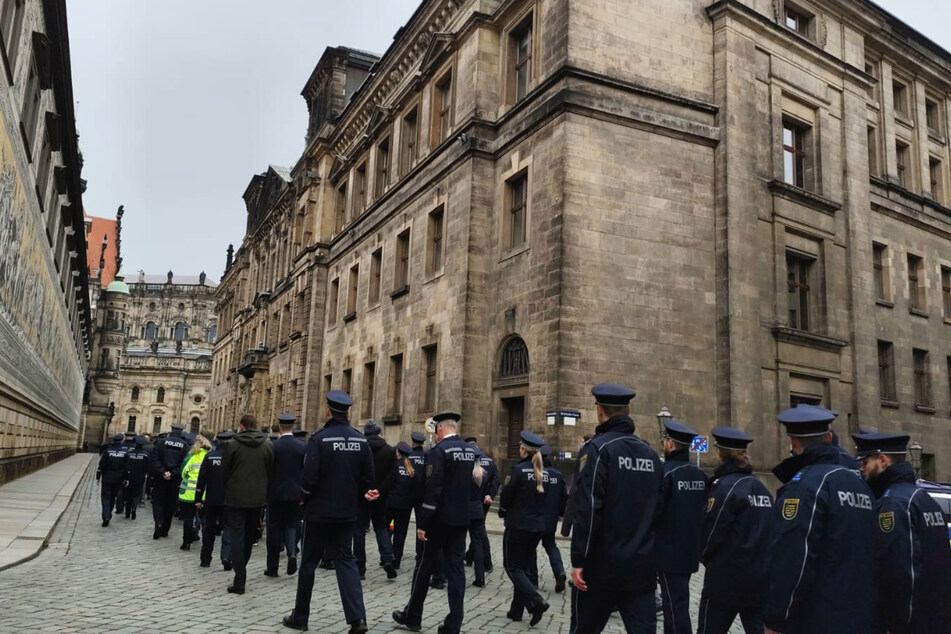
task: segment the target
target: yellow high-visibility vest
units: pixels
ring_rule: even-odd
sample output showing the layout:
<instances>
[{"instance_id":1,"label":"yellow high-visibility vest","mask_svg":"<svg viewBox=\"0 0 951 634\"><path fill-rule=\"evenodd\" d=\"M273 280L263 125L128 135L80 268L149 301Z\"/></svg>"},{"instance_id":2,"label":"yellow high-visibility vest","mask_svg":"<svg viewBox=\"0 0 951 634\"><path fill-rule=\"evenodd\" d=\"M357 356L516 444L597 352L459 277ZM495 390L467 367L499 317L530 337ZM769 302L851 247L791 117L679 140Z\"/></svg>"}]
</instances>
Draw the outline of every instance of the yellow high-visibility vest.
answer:
<instances>
[{"instance_id":1,"label":"yellow high-visibility vest","mask_svg":"<svg viewBox=\"0 0 951 634\"><path fill-rule=\"evenodd\" d=\"M179 500L185 502L194 503L196 494L198 474L202 463L207 452L207 450L202 449L189 457L183 465L181 473L182 477L179 494Z\"/></svg>"}]
</instances>

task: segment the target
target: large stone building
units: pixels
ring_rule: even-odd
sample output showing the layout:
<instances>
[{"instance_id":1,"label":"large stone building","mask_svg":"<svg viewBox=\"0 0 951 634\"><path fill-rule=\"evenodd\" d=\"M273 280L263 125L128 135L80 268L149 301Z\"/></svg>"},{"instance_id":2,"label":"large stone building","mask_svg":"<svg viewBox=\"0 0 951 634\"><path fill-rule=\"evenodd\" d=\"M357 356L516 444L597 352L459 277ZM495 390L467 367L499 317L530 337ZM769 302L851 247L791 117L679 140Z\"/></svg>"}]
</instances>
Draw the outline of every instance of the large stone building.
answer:
<instances>
[{"instance_id":1,"label":"large stone building","mask_svg":"<svg viewBox=\"0 0 951 634\"><path fill-rule=\"evenodd\" d=\"M77 145L65 4L64 0L3 0L0 4L0 258L0 484L73 453L78 443L84 387L90 350L90 317L82 200L81 161Z\"/></svg>"},{"instance_id":2,"label":"large stone building","mask_svg":"<svg viewBox=\"0 0 951 634\"><path fill-rule=\"evenodd\" d=\"M172 423L180 423L195 434L206 424L211 371L211 355L217 332L214 291L216 285L203 274L196 276L176 276L171 271L166 275L147 275L143 272L127 283L121 273L101 292L96 318L95 349L85 439L92 445L98 445L112 434L128 431L153 434L169 430Z\"/></svg>"},{"instance_id":3,"label":"large stone building","mask_svg":"<svg viewBox=\"0 0 951 634\"><path fill-rule=\"evenodd\" d=\"M301 413L310 428L320 423L323 395L332 387L351 391L355 418L382 418L388 439L402 437L438 409L461 409L465 427L498 457L513 456L522 427L543 431L556 450L571 451L596 422L589 387L606 379L637 386L634 413L644 436L657 439L655 414L663 406L704 432L716 425L737 425L755 434L754 460L765 469L785 455L788 446L774 414L796 402L821 403L840 412L836 430L843 437L858 427L902 429L924 446L924 475L951 479L951 388L951 191L948 123L951 115L951 55L866 0L642 0L627 2L548 0L425 0L380 59L352 49L328 48L302 91L310 112L306 150L291 171L271 167L247 188L248 234L218 288L221 335L213 360L213 425L231 427L244 409L271 417L282 408ZM555 414L580 411L580 421Z\"/></svg>"}]
</instances>

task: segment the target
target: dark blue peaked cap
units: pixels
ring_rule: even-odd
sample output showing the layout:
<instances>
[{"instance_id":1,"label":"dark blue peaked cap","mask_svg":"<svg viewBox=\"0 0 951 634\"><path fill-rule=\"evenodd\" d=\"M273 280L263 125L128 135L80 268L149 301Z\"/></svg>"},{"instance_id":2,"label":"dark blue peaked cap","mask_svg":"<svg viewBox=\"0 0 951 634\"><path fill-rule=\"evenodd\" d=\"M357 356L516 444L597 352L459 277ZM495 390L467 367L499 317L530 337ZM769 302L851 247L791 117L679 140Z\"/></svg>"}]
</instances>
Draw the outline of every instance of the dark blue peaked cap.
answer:
<instances>
[{"instance_id":1,"label":"dark blue peaked cap","mask_svg":"<svg viewBox=\"0 0 951 634\"><path fill-rule=\"evenodd\" d=\"M397 444L396 448L399 453L405 456L410 456L412 449L410 445L403 441L402 441Z\"/></svg>"},{"instance_id":2,"label":"dark blue peaked cap","mask_svg":"<svg viewBox=\"0 0 951 634\"><path fill-rule=\"evenodd\" d=\"M879 432L867 432L863 433L853 433L852 437L856 444L856 455L859 459L879 454L906 454L910 436L905 434L898 434Z\"/></svg>"},{"instance_id":3,"label":"dark blue peaked cap","mask_svg":"<svg viewBox=\"0 0 951 634\"><path fill-rule=\"evenodd\" d=\"M528 431L522 431L520 435L521 443L527 447L540 450L545 444L543 439L536 435Z\"/></svg>"},{"instance_id":4,"label":"dark blue peaked cap","mask_svg":"<svg viewBox=\"0 0 951 634\"><path fill-rule=\"evenodd\" d=\"M543 457L547 457L551 456L552 451L549 445L545 444L539 450Z\"/></svg>"},{"instance_id":5,"label":"dark blue peaked cap","mask_svg":"<svg viewBox=\"0 0 951 634\"><path fill-rule=\"evenodd\" d=\"M279 424L286 425L295 423L297 419L293 414L287 413L281 413L277 418Z\"/></svg>"},{"instance_id":6,"label":"dark blue peaked cap","mask_svg":"<svg viewBox=\"0 0 951 634\"><path fill-rule=\"evenodd\" d=\"M800 404L795 407L780 412L777 417L778 421L787 427L787 435L801 437L820 436L829 432L831 423L837 417L836 413L823 407L805 404Z\"/></svg>"},{"instance_id":7,"label":"dark blue peaked cap","mask_svg":"<svg viewBox=\"0 0 951 634\"><path fill-rule=\"evenodd\" d=\"M667 435L673 440L682 443L689 444L697 434L685 424L675 419L670 419L665 422L665 430Z\"/></svg>"},{"instance_id":8,"label":"dark blue peaked cap","mask_svg":"<svg viewBox=\"0 0 951 634\"><path fill-rule=\"evenodd\" d=\"M755 440L751 436L738 429L722 426L714 428L711 432L714 438L716 446L726 449L737 450L745 450L749 444Z\"/></svg>"},{"instance_id":9,"label":"dark blue peaked cap","mask_svg":"<svg viewBox=\"0 0 951 634\"><path fill-rule=\"evenodd\" d=\"M598 405L614 407L628 405L632 399L636 396L635 390L619 385L611 383L603 383L594 386L591 391Z\"/></svg>"},{"instance_id":10,"label":"dark blue peaked cap","mask_svg":"<svg viewBox=\"0 0 951 634\"><path fill-rule=\"evenodd\" d=\"M292 435L297 438L301 438L307 435L307 430L301 429L296 429L292 431Z\"/></svg>"},{"instance_id":11,"label":"dark blue peaked cap","mask_svg":"<svg viewBox=\"0 0 951 634\"><path fill-rule=\"evenodd\" d=\"M327 394L326 398L329 408L334 411L341 412L345 412L352 406L353 402L352 398L347 393L340 390L332 390Z\"/></svg>"},{"instance_id":12,"label":"dark blue peaked cap","mask_svg":"<svg viewBox=\"0 0 951 634\"><path fill-rule=\"evenodd\" d=\"M455 412L441 412L436 414L432 417L433 421L438 424L438 423L446 421L450 421L459 422L461 419L461 415Z\"/></svg>"},{"instance_id":13,"label":"dark blue peaked cap","mask_svg":"<svg viewBox=\"0 0 951 634\"><path fill-rule=\"evenodd\" d=\"M411 440L416 443L421 444L426 441L426 436L423 432L417 431L411 432Z\"/></svg>"},{"instance_id":14,"label":"dark blue peaked cap","mask_svg":"<svg viewBox=\"0 0 951 634\"><path fill-rule=\"evenodd\" d=\"M229 440L233 438L235 434L233 430L223 430L216 435L216 440Z\"/></svg>"}]
</instances>

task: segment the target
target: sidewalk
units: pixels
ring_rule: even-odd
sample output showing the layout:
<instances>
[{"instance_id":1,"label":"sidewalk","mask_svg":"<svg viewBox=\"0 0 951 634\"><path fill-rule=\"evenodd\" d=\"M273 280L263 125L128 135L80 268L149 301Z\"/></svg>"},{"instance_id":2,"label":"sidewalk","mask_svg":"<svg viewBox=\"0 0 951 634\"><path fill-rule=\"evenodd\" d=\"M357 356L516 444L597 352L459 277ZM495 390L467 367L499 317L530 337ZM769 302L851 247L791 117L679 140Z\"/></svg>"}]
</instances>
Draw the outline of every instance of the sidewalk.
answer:
<instances>
[{"instance_id":1,"label":"sidewalk","mask_svg":"<svg viewBox=\"0 0 951 634\"><path fill-rule=\"evenodd\" d=\"M87 468L97 455L88 453L79 453L0 487L0 571L36 557L48 543L49 538L73 496Z\"/></svg>"}]
</instances>

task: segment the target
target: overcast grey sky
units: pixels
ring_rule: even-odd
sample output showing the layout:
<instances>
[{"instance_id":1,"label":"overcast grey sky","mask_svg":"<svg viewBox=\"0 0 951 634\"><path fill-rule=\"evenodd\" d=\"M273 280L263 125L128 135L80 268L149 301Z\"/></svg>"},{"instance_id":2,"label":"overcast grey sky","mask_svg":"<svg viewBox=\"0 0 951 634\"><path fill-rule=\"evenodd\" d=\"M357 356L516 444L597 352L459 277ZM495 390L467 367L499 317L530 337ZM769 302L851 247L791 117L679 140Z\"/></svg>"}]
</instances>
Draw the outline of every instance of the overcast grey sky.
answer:
<instances>
[{"instance_id":1,"label":"overcast grey sky","mask_svg":"<svg viewBox=\"0 0 951 634\"><path fill-rule=\"evenodd\" d=\"M253 174L264 171L269 163L291 167L302 152L307 109L299 93L325 47L343 45L383 53L418 5L420 0L69 0L68 7L73 80L80 145L85 157L84 176L90 183L83 200L88 214L113 218L119 203L124 205L122 252L126 272L163 273L170 269L187 275L205 271L215 279L222 274L228 242L239 245L245 228L245 210L241 195ZM934 0L877 0L878 4L951 51L951 3Z\"/></svg>"}]
</instances>

